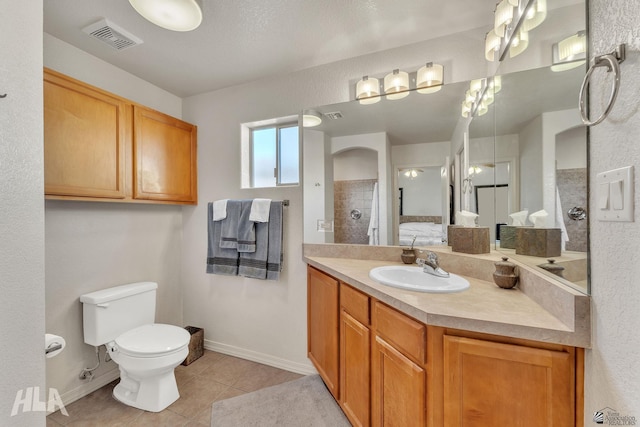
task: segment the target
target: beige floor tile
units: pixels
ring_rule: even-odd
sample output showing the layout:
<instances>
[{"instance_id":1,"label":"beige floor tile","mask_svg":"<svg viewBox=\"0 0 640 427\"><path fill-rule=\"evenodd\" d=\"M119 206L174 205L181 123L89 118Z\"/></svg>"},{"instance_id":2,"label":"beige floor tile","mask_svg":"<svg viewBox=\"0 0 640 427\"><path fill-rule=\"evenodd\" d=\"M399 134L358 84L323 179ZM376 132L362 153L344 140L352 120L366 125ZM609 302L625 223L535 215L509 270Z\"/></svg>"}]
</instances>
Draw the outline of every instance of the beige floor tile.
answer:
<instances>
[{"instance_id":1,"label":"beige floor tile","mask_svg":"<svg viewBox=\"0 0 640 427\"><path fill-rule=\"evenodd\" d=\"M166 409L158 413L144 411L124 405L113 398L112 392L119 379L65 407L69 414L65 416L59 412L47 416L47 427L74 426L82 427L157 426L209 427L211 423L211 406L213 402L241 395L245 393L299 378L301 375L231 356L211 351L205 351L203 356L188 366L178 366L175 371L179 390L181 397Z\"/></svg>"},{"instance_id":2,"label":"beige floor tile","mask_svg":"<svg viewBox=\"0 0 640 427\"><path fill-rule=\"evenodd\" d=\"M169 410L188 417L193 417L193 416L211 405L211 403L230 386L201 377L196 377L184 385L180 391L181 396L178 400L168 407Z\"/></svg>"}]
</instances>

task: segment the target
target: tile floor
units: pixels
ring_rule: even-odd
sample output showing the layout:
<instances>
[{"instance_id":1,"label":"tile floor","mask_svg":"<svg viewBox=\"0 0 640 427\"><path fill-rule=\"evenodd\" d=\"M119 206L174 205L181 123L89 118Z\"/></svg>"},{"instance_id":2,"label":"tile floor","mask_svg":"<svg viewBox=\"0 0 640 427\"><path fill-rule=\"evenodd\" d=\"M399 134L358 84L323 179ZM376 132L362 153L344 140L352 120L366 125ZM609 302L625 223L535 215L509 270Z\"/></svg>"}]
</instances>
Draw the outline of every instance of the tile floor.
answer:
<instances>
[{"instance_id":1,"label":"tile floor","mask_svg":"<svg viewBox=\"0 0 640 427\"><path fill-rule=\"evenodd\" d=\"M119 380L111 383L77 401L65 406L69 416L56 412L47 417L47 427L70 426L169 426L173 427L184 426L211 426L211 406L213 402L240 395L263 388L300 378L302 375L219 353L205 350L204 355L188 366L179 365L176 369L176 378L181 397L166 409L158 413L148 412L122 404L112 397L112 391Z\"/></svg>"}]
</instances>

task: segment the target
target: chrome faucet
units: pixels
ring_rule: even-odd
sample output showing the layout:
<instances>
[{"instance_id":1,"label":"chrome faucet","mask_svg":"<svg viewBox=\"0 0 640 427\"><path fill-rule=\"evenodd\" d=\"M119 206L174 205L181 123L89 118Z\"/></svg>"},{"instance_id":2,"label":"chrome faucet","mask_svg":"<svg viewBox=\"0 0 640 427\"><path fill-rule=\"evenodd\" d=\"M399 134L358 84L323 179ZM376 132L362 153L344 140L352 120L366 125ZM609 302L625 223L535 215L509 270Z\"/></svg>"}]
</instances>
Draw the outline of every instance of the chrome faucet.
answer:
<instances>
[{"instance_id":1,"label":"chrome faucet","mask_svg":"<svg viewBox=\"0 0 640 427\"><path fill-rule=\"evenodd\" d=\"M439 266L438 262L438 258L435 252L427 251L427 255L426 259L422 258L417 258L416 262L418 265L423 267L423 272L431 274L438 277L443 277L445 278L450 277L449 273L444 270Z\"/></svg>"}]
</instances>

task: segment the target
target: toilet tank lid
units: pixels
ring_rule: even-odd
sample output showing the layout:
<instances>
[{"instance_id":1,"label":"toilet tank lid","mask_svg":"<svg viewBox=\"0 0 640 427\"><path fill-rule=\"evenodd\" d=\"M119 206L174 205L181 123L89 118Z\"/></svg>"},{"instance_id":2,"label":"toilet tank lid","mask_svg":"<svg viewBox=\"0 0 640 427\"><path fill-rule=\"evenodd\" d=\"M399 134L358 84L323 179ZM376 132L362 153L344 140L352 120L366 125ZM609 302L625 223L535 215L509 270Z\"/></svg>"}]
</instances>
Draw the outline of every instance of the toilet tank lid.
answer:
<instances>
[{"instance_id":1,"label":"toilet tank lid","mask_svg":"<svg viewBox=\"0 0 640 427\"><path fill-rule=\"evenodd\" d=\"M109 288L82 295L79 300L83 303L88 304L99 304L108 302L126 297L148 291L157 289L158 285L154 282L138 282Z\"/></svg>"}]
</instances>

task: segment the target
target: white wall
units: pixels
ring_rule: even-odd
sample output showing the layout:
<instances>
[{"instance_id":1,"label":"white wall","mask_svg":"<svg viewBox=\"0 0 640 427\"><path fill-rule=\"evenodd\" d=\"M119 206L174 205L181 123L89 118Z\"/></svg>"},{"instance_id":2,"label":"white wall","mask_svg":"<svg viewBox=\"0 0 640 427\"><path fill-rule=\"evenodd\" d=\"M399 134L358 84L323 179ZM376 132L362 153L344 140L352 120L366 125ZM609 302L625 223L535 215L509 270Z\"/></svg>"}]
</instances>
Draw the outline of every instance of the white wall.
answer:
<instances>
[{"instance_id":1,"label":"white wall","mask_svg":"<svg viewBox=\"0 0 640 427\"><path fill-rule=\"evenodd\" d=\"M607 407L617 410L622 415L635 416L636 420L640 419L640 359L637 355L640 348L640 317L637 312L640 305L640 252L637 245L640 239L640 145L637 140L640 133L640 114L637 95L640 91L640 36L638 29L640 11L636 0L590 0L590 51L592 56L611 52L619 43L627 43L627 60L621 64L621 84L618 99L608 119L590 130L590 228L592 315L592 349L586 352L585 383L585 426L593 425L591 419L594 411ZM635 207L634 223L599 222L595 217L596 201L595 174L629 165L634 165ZM598 114L608 99L611 81L607 73L595 72L591 85L593 98L589 101L593 112Z\"/></svg>"},{"instance_id":2,"label":"white wall","mask_svg":"<svg viewBox=\"0 0 640 427\"><path fill-rule=\"evenodd\" d=\"M17 393L36 386L45 393L44 345L45 321L44 270L43 145L42 62L42 0L23 2L0 0L0 51L2 55L0 66L0 95L7 94L6 98L0 99L0 323L2 343L0 356L0 426L45 426L45 414L41 412L22 412L22 405L19 413L11 417L12 408Z\"/></svg>"},{"instance_id":3,"label":"white wall","mask_svg":"<svg viewBox=\"0 0 640 427\"><path fill-rule=\"evenodd\" d=\"M46 360L47 387L56 387L66 404L118 377L118 368L114 362L102 362L92 382L80 380L78 376L83 368L96 366L95 348L84 343L82 332L82 308L78 298L81 294L108 287L138 281L156 281L159 286L157 298L156 319L160 322L184 326L182 312L182 290L180 282L182 241L182 210L181 206L126 204L119 203L55 201L45 202L46 327L48 332L61 335L66 339L67 347L60 355ZM67 44L45 33L44 38L44 65L48 67L118 95L174 116L181 116L181 99Z\"/></svg>"},{"instance_id":4,"label":"white wall","mask_svg":"<svg viewBox=\"0 0 640 427\"><path fill-rule=\"evenodd\" d=\"M579 126L556 134L556 165L557 169L566 169L587 168L587 157L588 153L587 146L586 126ZM577 155L578 152L582 155Z\"/></svg>"},{"instance_id":5,"label":"white wall","mask_svg":"<svg viewBox=\"0 0 640 427\"><path fill-rule=\"evenodd\" d=\"M354 180L361 180L378 179L378 152L373 150L364 148L354 148L341 151L333 155L334 172L333 176L335 181Z\"/></svg>"},{"instance_id":6,"label":"white wall","mask_svg":"<svg viewBox=\"0 0 640 427\"><path fill-rule=\"evenodd\" d=\"M527 210L531 213L543 209L543 200L542 187L543 183L542 170L543 153L541 141L542 139L542 119L539 115L523 128L519 134L520 166L520 201L522 210Z\"/></svg>"}]
</instances>

